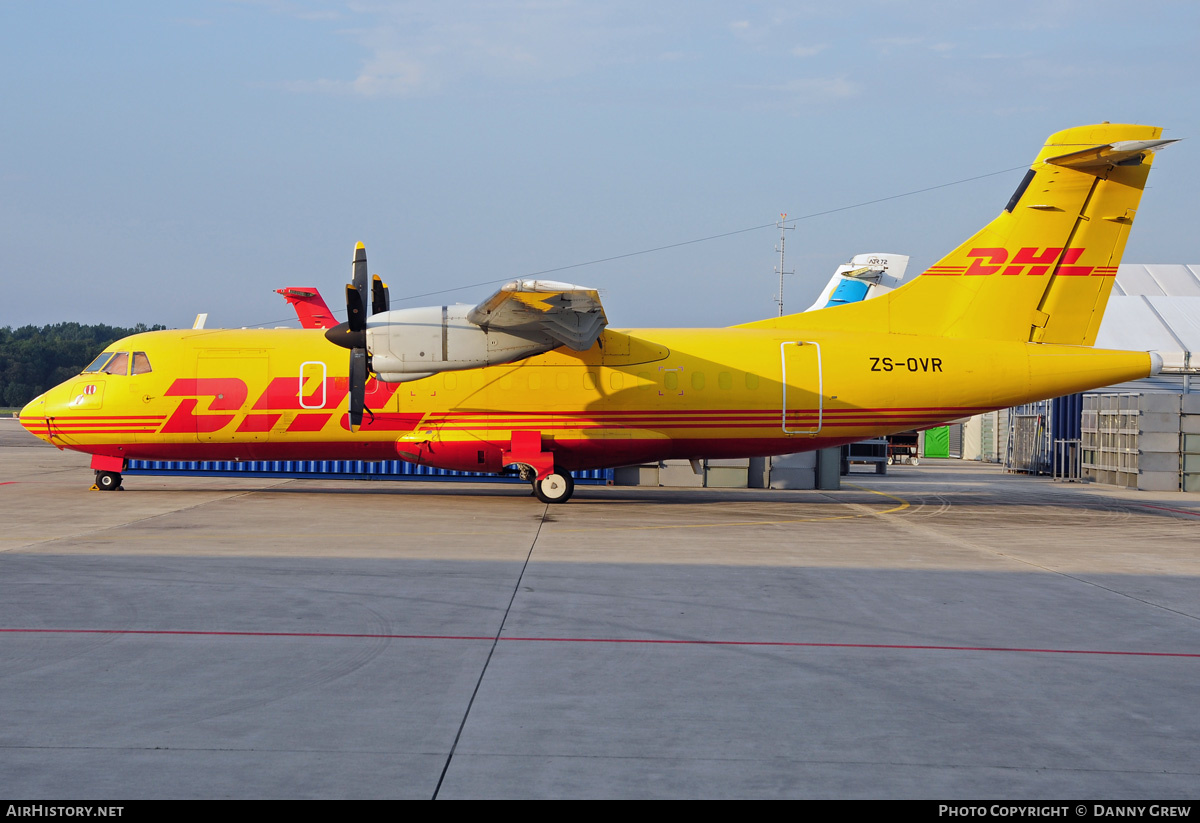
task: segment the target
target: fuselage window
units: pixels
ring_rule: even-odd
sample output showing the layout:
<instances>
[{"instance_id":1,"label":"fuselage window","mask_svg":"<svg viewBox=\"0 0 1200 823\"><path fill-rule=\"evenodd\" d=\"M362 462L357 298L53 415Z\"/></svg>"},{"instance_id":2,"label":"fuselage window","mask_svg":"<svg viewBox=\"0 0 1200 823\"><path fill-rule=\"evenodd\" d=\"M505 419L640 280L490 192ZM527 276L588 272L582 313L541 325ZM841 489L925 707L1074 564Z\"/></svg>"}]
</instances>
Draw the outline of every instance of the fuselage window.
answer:
<instances>
[{"instance_id":1,"label":"fuselage window","mask_svg":"<svg viewBox=\"0 0 1200 823\"><path fill-rule=\"evenodd\" d=\"M719 372L718 377L718 385L721 390L732 390L732 376L730 372Z\"/></svg>"},{"instance_id":2,"label":"fuselage window","mask_svg":"<svg viewBox=\"0 0 1200 823\"><path fill-rule=\"evenodd\" d=\"M102 370L105 374L128 376L129 364L129 354L126 352L117 352Z\"/></svg>"},{"instance_id":3,"label":"fuselage window","mask_svg":"<svg viewBox=\"0 0 1200 823\"><path fill-rule=\"evenodd\" d=\"M691 385L694 390L703 390L705 386L705 373L698 371L693 371L691 375Z\"/></svg>"},{"instance_id":4,"label":"fuselage window","mask_svg":"<svg viewBox=\"0 0 1200 823\"><path fill-rule=\"evenodd\" d=\"M113 357L113 353L109 352L105 352L96 357L96 358L82 373L93 373L101 371L109 359Z\"/></svg>"},{"instance_id":5,"label":"fuselage window","mask_svg":"<svg viewBox=\"0 0 1200 823\"><path fill-rule=\"evenodd\" d=\"M134 352L133 357L132 375L137 375L144 374L153 372L147 356L144 352Z\"/></svg>"}]
</instances>

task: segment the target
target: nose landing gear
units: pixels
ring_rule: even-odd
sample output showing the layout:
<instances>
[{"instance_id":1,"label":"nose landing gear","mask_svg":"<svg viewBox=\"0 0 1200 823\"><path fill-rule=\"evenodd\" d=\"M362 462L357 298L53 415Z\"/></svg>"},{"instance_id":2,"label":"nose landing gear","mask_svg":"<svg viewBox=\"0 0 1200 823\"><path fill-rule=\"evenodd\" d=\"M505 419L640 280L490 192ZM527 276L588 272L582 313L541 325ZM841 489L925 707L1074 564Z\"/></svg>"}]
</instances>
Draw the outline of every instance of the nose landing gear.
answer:
<instances>
[{"instance_id":1,"label":"nose landing gear","mask_svg":"<svg viewBox=\"0 0 1200 823\"><path fill-rule=\"evenodd\" d=\"M122 476L119 472L105 471L95 471L95 482L92 490L110 491L123 490L122 483Z\"/></svg>"}]
</instances>

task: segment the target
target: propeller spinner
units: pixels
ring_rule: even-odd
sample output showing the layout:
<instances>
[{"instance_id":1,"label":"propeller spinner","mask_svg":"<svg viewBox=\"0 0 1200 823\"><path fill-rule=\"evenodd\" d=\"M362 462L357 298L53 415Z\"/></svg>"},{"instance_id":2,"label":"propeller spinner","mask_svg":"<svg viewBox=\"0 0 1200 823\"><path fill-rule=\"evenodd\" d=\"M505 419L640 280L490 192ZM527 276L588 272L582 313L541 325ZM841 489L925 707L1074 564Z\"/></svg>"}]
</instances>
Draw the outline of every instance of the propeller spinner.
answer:
<instances>
[{"instance_id":1,"label":"propeller spinner","mask_svg":"<svg viewBox=\"0 0 1200 823\"><path fill-rule=\"evenodd\" d=\"M370 369L370 358L367 346L367 321L366 304L368 288L367 262L364 243L359 242L356 246L352 266L352 281L346 288L347 321L326 331L325 337L331 342L350 350L349 394L350 398L349 408L350 428L354 432L361 425L365 406L365 386ZM388 310L389 303L387 286L376 274L371 282L372 315Z\"/></svg>"}]
</instances>

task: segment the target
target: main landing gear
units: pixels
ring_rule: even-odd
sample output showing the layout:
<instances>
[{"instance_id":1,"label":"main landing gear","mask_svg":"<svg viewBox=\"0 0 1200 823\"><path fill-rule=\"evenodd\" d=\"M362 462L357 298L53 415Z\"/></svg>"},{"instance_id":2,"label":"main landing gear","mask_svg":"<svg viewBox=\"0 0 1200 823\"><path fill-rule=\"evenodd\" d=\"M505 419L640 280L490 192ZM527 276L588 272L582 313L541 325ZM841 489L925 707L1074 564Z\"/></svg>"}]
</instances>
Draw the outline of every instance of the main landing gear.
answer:
<instances>
[{"instance_id":1,"label":"main landing gear","mask_svg":"<svg viewBox=\"0 0 1200 823\"><path fill-rule=\"evenodd\" d=\"M122 471L126 467L124 458L105 455L94 454L91 460L90 467L94 472L94 484L90 490L113 491L122 490Z\"/></svg>"},{"instance_id":2,"label":"main landing gear","mask_svg":"<svg viewBox=\"0 0 1200 823\"><path fill-rule=\"evenodd\" d=\"M119 472L105 471L95 471L95 478L94 489L104 491L111 491L122 490L122 476Z\"/></svg>"},{"instance_id":3,"label":"main landing gear","mask_svg":"<svg viewBox=\"0 0 1200 823\"><path fill-rule=\"evenodd\" d=\"M574 488L574 481L569 473L556 468L554 472L541 480L534 478L533 483L534 494L541 502L549 504L556 503L564 503L572 496Z\"/></svg>"}]
</instances>

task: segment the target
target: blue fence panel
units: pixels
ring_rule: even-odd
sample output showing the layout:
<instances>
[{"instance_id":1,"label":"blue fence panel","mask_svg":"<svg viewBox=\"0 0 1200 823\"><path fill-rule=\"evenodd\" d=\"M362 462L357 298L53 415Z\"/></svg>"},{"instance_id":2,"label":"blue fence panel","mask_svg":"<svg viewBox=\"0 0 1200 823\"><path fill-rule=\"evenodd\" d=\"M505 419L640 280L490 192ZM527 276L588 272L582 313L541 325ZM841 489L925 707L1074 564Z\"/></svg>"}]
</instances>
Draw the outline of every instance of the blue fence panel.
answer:
<instances>
[{"instance_id":1,"label":"blue fence panel","mask_svg":"<svg viewBox=\"0 0 1200 823\"><path fill-rule=\"evenodd\" d=\"M400 460L372 462L343 460L297 461L181 461L129 460L123 473L130 475L231 476L362 479L379 480L430 480L521 483L520 478L514 474L498 475L494 474L440 469L424 465L416 465ZM604 485L612 483L614 474L613 468L570 472L578 485Z\"/></svg>"}]
</instances>

